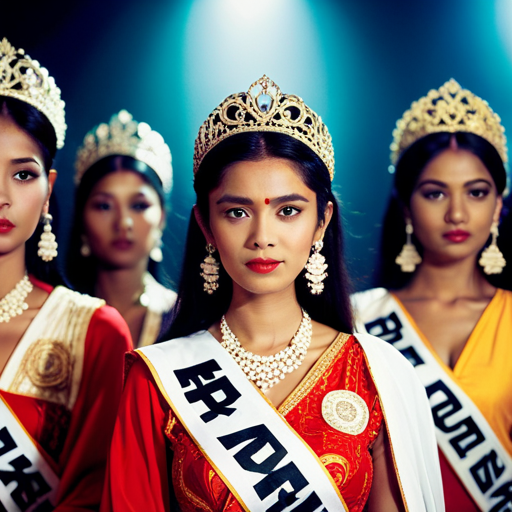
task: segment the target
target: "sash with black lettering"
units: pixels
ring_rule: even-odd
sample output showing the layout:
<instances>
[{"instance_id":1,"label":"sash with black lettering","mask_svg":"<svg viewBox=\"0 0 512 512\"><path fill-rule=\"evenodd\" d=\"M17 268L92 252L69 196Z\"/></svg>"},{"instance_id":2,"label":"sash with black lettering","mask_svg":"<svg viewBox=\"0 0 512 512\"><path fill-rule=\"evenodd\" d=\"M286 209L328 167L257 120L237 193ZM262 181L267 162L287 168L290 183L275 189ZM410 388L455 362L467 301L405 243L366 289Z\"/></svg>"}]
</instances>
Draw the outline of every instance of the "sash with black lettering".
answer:
<instances>
[{"instance_id":1,"label":"sash with black lettering","mask_svg":"<svg viewBox=\"0 0 512 512\"><path fill-rule=\"evenodd\" d=\"M413 365L427 392L436 428L436 437L439 446L471 496L483 511L499 512L512 510L512 458L502 445L491 427L478 408L460 387L451 378L426 346L393 296L382 288L356 294L352 297L360 329L363 323L366 331L390 343L402 353Z\"/></svg>"},{"instance_id":2,"label":"sash with black lettering","mask_svg":"<svg viewBox=\"0 0 512 512\"><path fill-rule=\"evenodd\" d=\"M142 348L137 351L149 367L164 397L198 446L245 510L253 512L338 512L347 509L336 485L321 462L302 439L248 379L233 359L207 330L190 336Z\"/></svg>"},{"instance_id":3,"label":"sash with black lettering","mask_svg":"<svg viewBox=\"0 0 512 512\"><path fill-rule=\"evenodd\" d=\"M6 511L11 512L48 512L54 510L54 506L59 480L52 469L38 450L33 440L20 423L18 419L0 395L0 512Z\"/></svg>"}]
</instances>

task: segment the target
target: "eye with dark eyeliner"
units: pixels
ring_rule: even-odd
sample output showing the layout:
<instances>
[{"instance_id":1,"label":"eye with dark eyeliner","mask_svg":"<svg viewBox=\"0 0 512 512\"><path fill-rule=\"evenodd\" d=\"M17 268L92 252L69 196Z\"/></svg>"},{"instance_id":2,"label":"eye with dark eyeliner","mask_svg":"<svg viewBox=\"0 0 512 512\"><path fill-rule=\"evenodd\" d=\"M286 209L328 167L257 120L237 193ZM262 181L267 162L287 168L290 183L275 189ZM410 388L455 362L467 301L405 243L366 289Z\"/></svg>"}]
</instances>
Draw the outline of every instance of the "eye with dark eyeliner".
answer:
<instances>
[{"instance_id":1,"label":"eye with dark eyeliner","mask_svg":"<svg viewBox=\"0 0 512 512\"><path fill-rule=\"evenodd\" d=\"M286 217L292 217L297 215L301 213L301 211L299 208L292 206L285 206L279 210L278 215Z\"/></svg>"},{"instance_id":2,"label":"eye with dark eyeliner","mask_svg":"<svg viewBox=\"0 0 512 512\"><path fill-rule=\"evenodd\" d=\"M14 179L18 181L29 181L38 177L40 175L39 174L33 171L29 170L19 170L21 171L17 171L14 175Z\"/></svg>"},{"instance_id":3,"label":"eye with dark eyeliner","mask_svg":"<svg viewBox=\"0 0 512 512\"><path fill-rule=\"evenodd\" d=\"M226 217L233 219L238 219L243 218L248 216L246 211L244 209L240 208L231 208L225 212Z\"/></svg>"},{"instance_id":4,"label":"eye with dark eyeliner","mask_svg":"<svg viewBox=\"0 0 512 512\"><path fill-rule=\"evenodd\" d=\"M445 192L439 189L426 189L421 191L422 196L426 199L433 200L438 200L445 196Z\"/></svg>"},{"instance_id":5,"label":"eye with dark eyeliner","mask_svg":"<svg viewBox=\"0 0 512 512\"><path fill-rule=\"evenodd\" d=\"M470 189L468 192L471 197L476 198L478 199L487 197L491 191L487 188L473 188L475 189Z\"/></svg>"},{"instance_id":6,"label":"eye with dark eyeliner","mask_svg":"<svg viewBox=\"0 0 512 512\"><path fill-rule=\"evenodd\" d=\"M152 205L145 201L137 201L131 205L131 208L136 211L144 211Z\"/></svg>"},{"instance_id":7,"label":"eye with dark eyeliner","mask_svg":"<svg viewBox=\"0 0 512 512\"><path fill-rule=\"evenodd\" d=\"M98 200L99 201L94 201L90 204L94 210L101 211L107 211L111 209L111 205L107 202Z\"/></svg>"}]
</instances>

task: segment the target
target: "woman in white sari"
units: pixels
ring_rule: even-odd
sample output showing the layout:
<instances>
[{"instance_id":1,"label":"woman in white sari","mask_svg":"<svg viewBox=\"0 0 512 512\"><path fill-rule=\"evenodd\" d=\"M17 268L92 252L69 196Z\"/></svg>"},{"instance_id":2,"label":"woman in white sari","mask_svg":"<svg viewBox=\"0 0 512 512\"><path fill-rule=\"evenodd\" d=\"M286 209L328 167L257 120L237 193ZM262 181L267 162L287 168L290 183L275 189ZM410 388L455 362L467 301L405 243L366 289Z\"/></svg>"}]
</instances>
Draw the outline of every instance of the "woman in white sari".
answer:
<instances>
[{"instance_id":1,"label":"woman in white sari","mask_svg":"<svg viewBox=\"0 0 512 512\"><path fill-rule=\"evenodd\" d=\"M123 110L113 116L108 124L103 122L88 133L77 153L75 182L76 186L74 222L70 234L70 247L68 255L68 278L78 291L100 297L119 311L129 326L135 348L153 344L166 327L177 294L157 280L163 277L160 263L163 259L162 235L166 224L166 215L172 184L171 152L163 137L146 123L135 121L129 112Z\"/></svg>"}]
</instances>

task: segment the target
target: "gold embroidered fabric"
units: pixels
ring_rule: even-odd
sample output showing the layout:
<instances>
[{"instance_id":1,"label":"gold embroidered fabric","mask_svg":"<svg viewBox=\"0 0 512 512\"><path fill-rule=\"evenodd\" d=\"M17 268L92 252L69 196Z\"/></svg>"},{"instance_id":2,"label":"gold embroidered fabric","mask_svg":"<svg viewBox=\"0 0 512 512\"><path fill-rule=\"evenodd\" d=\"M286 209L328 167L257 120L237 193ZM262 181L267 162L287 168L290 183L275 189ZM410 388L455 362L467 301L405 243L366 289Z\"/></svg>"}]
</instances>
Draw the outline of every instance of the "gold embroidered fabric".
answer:
<instances>
[{"instance_id":1,"label":"gold embroidered fabric","mask_svg":"<svg viewBox=\"0 0 512 512\"><path fill-rule=\"evenodd\" d=\"M347 508L352 512L364 512L372 483L373 469L370 449L379 433L383 419L377 392L365 360L363 349L352 335L340 334L320 358L303 380L298 389L282 405L278 412L285 411L287 423L319 459L337 486ZM204 510L205 504L213 510L239 512L246 510L235 493L214 468L172 411L168 411L168 417L165 422L165 434L170 443L170 449L174 452L172 476L172 484L181 510L189 512ZM365 430L358 434L350 434L330 427L322 416L321 408L323 398L330 391L345 389L358 394L365 402L370 412L369 422Z\"/></svg>"},{"instance_id":2,"label":"gold embroidered fabric","mask_svg":"<svg viewBox=\"0 0 512 512\"><path fill-rule=\"evenodd\" d=\"M63 287L57 287L51 293L19 342L0 377L0 389L13 393L32 397L63 405L71 411L77 398L82 375L85 339L91 318L95 311L106 303L102 300L78 293Z\"/></svg>"},{"instance_id":3,"label":"gold embroidered fabric","mask_svg":"<svg viewBox=\"0 0 512 512\"><path fill-rule=\"evenodd\" d=\"M298 404L311 390L341 349L346 342L350 338L350 334L340 333L331 345L319 359L300 384L285 400L277 410L284 416Z\"/></svg>"}]
</instances>

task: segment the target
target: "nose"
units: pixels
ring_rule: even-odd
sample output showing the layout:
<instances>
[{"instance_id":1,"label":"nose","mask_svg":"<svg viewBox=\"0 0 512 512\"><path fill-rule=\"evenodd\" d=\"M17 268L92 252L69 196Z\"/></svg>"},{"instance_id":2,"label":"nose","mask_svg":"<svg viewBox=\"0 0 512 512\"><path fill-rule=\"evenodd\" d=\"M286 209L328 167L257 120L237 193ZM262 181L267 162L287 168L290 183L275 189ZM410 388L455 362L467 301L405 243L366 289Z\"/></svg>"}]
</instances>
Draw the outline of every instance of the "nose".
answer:
<instances>
[{"instance_id":1,"label":"nose","mask_svg":"<svg viewBox=\"0 0 512 512\"><path fill-rule=\"evenodd\" d=\"M7 208L11 205L11 199L8 187L0 184L0 209Z\"/></svg>"},{"instance_id":2,"label":"nose","mask_svg":"<svg viewBox=\"0 0 512 512\"><path fill-rule=\"evenodd\" d=\"M462 194L455 194L451 196L445 216L445 222L457 225L463 223L467 221L467 208Z\"/></svg>"},{"instance_id":3,"label":"nose","mask_svg":"<svg viewBox=\"0 0 512 512\"><path fill-rule=\"evenodd\" d=\"M254 229L251 235L250 240L250 245L255 248L264 249L268 247L273 247L275 244L274 236L273 236L269 220L267 219L265 215L255 216L254 225Z\"/></svg>"},{"instance_id":4,"label":"nose","mask_svg":"<svg viewBox=\"0 0 512 512\"><path fill-rule=\"evenodd\" d=\"M116 226L119 231L123 231L128 232L133 228L133 219L128 209L121 208L118 216Z\"/></svg>"}]
</instances>

